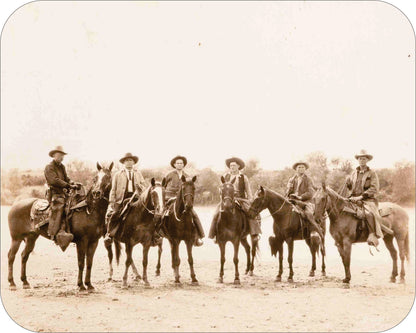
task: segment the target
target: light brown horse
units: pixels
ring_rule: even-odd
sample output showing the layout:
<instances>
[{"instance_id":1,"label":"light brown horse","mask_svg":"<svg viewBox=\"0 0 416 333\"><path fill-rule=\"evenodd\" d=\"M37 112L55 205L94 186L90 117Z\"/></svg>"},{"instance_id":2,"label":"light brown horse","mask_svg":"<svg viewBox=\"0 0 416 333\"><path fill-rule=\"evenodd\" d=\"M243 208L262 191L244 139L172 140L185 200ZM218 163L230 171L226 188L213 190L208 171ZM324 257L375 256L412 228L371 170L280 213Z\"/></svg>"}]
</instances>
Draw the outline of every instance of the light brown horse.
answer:
<instances>
[{"instance_id":1,"label":"light brown horse","mask_svg":"<svg viewBox=\"0 0 416 333\"><path fill-rule=\"evenodd\" d=\"M103 234L105 222L105 214L108 204L108 197L111 187L111 171L113 164L112 162L109 168L104 168L97 162L98 173L94 178L94 182L86 197L87 206L80 210L75 211L72 216L70 226L71 231L74 236L72 242L76 243L78 262L78 286L80 291L86 290L85 284L90 291L94 289L91 283L91 272L94 255L99 239ZM30 198L15 202L12 206L8 215L8 220L11 239L11 245L8 255L8 279L11 290L15 290L16 286L13 277L13 264L18 250L22 241L27 244L22 252L21 265L21 279L24 289L30 288L26 274L26 264L30 254L33 250L37 239L40 235L50 240L47 232L48 224L43 225L38 231L33 228L30 215L31 207L37 198ZM87 267L84 286L83 279L83 272L86 261Z\"/></svg>"},{"instance_id":2,"label":"light brown horse","mask_svg":"<svg viewBox=\"0 0 416 333\"><path fill-rule=\"evenodd\" d=\"M316 220L324 220L325 210L329 216L330 224L330 232L335 241L345 269L345 274L344 283L349 283L351 278L350 266L351 256L351 245L354 243L366 242L368 235L368 228L360 229L361 220L349 213L344 212L343 208L350 203L348 200L330 188L322 184L322 187L316 192L314 197L315 203L315 210L314 215ZM395 238L398 244L401 263L400 279L403 282L405 278L404 262L405 258L409 260L409 238L408 223L409 217L405 210L396 204L389 202L384 202L379 204L379 208L387 208L391 209L391 214L383 218L388 226L393 230L394 235L385 234L383 239L386 246L389 251L393 261L393 269L390 281L395 282L398 274L397 259L397 252L393 243L393 238Z\"/></svg>"}]
</instances>

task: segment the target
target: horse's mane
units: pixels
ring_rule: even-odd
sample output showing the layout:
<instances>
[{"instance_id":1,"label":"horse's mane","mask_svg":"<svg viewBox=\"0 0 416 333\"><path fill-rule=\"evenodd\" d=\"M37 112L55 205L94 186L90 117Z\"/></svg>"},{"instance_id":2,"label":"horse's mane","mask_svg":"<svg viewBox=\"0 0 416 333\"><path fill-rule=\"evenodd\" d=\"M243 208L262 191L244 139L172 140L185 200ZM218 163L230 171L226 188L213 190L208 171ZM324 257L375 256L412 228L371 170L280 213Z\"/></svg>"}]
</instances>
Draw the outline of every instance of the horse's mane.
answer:
<instances>
[{"instance_id":1,"label":"horse's mane","mask_svg":"<svg viewBox=\"0 0 416 333\"><path fill-rule=\"evenodd\" d=\"M136 207L140 204L144 204L145 206L148 197L149 195L150 190L152 187L150 184L144 191L140 193L138 200L134 201L131 205L132 207Z\"/></svg>"},{"instance_id":2,"label":"horse's mane","mask_svg":"<svg viewBox=\"0 0 416 333\"><path fill-rule=\"evenodd\" d=\"M286 198L284 196L277 192L268 188L264 187L262 188L266 191L264 192L268 192L277 197L281 199L282 200L286 200Z\"/></svg>"}]
</instances>

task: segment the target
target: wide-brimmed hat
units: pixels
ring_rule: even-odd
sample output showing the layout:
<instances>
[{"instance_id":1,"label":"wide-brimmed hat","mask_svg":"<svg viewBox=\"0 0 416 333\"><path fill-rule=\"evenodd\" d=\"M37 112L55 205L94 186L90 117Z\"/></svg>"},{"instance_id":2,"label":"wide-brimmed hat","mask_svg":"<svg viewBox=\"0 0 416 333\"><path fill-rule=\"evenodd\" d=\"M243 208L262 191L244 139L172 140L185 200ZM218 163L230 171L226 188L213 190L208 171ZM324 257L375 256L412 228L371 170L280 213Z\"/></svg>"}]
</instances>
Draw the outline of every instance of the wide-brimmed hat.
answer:
<instances>
[{"instance_id":1,"label":"wide-brimmed hat","mask_svg":"<svg viewBox=\"0 0 416 333\"><path fill-rule=\"evenodd\" d=\"M292 168L296 170L297 166L300 165L304 165L307 170L309 168L309 164L307 162L303 161L299 161L297 162L294 164L293 164Z\"/></svg>"},{"instance_id":2,"label":"wide-brimmed hat","mask_svg":"<svg viewBox=\"0 0 416 333\"><path fill-rule=\"evenodd\" d=\"M356 154L355 157L357 159L360 157L367 157L367 158L369 161L373 159L373 157L370 153L369 155L366 150L362 149L363 150L360 150L359 154Z\"/></svg>"},{"instance_id":3,"label":"wide-brimmed hat","mask_svg":"<svg viewBox=\"0 0 416 333\"><path fill-rule=\"evenodd\" d=\"M137 163L139 159L138 157L133 155L130 153L126 153L119 161L122 163L124 163L125 159L131 158L132 159L133 159L135 164Z\"/></svg>"},{"instance_id":4,"label":"wide-brimmed hat","mask_svg":"<svg viewBox=\"0 0 416 333\"><path fill-rule=\"evenodd\" d=\"M245 166L245 164L243 160L237 157L232 157L228 159L227 158L225 162L228 168L230 168L230 164L233 162L237 163L239 165L239 169L243 169Z\"/></svg>"},{"instance_id":5,"label":"wide-brimmed hat","mask_svg":"<svg viewBox=\"0 0 416 333\"><path fill-rule=\"evenodd\" d=\"M179 155L178 155L176 156L171 160L170 164L174 169L175 167L174 165L178 159L184 160L183 161L185 167L187 164L187 158L183 156Z\"/></svg>"},{"instance_id":6,"label":"wide-brimmed hat","mask_svg":"<svg viewBox=\"0 0 416 333\"><path fill-rule=\"evenodd\" d=\"M49 156L52 157L53 157L53 155L57 152L59 152L65 155L68 153L64 152L64 150L62 146L56 146L54 149L49 152Z\"/></svg>"}]
</instances>

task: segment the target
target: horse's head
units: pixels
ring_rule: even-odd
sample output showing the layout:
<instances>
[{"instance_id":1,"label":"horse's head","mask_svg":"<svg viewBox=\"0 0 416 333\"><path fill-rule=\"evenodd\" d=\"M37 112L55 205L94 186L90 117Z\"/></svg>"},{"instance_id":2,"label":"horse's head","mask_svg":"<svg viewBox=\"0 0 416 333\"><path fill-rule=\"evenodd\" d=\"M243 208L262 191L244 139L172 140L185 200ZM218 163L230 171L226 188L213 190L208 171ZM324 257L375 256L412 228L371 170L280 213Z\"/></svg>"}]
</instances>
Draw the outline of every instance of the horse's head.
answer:
<instances>
[{"instance_id":1,"label":"horse's head","mask_svg":"<svg viewBox=\"0 0 416 333\"><path fill-rule=\"evenodd\" d=\"M151 203L153 207L154 211L154 215L155 219L159 219L163 216L165 208L165 192L166 180L167 179L163 178L162 183L158 182L156 182L155 178L151 178L151 187L149 192Z\"/></svg>"},{"instance_id":2,"label":"horse's head","mask_svg":"<svg viewBox=\"0 0 416 333\"><path fill-rule=\"evenodd\" d=\"M329 196L327 191L326 184L323 182L321 187L315 192L313 199L315 205L314 212L314 219L317 221L323 221L324 219L325 213L328 208L329 200Z\"/></svg>"},{"instance_id":3,"label":"horse's head","mask_svg":"<svg viewBox=\"0 0 416 333\"><path fill-rule=\"evenodd\" d=\"M225 211L231 211L234 207L234 199L235 191L233 183L234 183L235 179L235 177L232 182L227 182L223 176L221 176L221 178L222 186L220 187L221 201L221 209Z\"/></svg>"},{"instance_id":4,"label":"horse's head","mask_svg":"<svg viewBox=\"0 0 416 333\"><path fill-rule=\"evenodd\" d=\"M91 190L92 196L94 200L100 199L108 197L111 187L111 179L112 181L111 173L114 163L112 162L108 168L102 167L97 161L97 168L98 172L94 178L93 183Z\"/></svg>"},{"instance_id":5,"label":"horse's head","mask_svg":"<svg viewBox=\"0 0 416 333\"><path fill-rule=\"evenodd\" d=\"M195 192L195 182L197 177L195 175L192 179L188 180L183 175L181 178L182 182L180 190L178 195L180 195L184 205L186 211L190 211L193 207L194 198Z\"/></svg>"},{"instance_id":6,"label":"horse's head","mask_svg":"<svg viewBox=\"0 0 416 333\"><path fill-rule=\"evenodd\" d=\"M267 208L267 204L266 191L260 184L258 189L255 193L253 197L253 199L249 208L249 212L248 213L249 217L253 218L258 215L261 211Z\"/></svg>"}]
</instances>

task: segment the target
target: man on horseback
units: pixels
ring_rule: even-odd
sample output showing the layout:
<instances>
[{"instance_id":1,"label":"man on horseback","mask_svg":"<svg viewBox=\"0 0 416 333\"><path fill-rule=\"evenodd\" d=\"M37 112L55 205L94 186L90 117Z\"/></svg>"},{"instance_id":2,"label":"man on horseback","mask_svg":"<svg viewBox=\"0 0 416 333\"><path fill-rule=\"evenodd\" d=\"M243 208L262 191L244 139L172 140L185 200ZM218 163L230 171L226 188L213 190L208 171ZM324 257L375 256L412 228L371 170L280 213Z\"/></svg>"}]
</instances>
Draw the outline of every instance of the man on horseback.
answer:
<instances>
[{"instance_id":1,"label":"man on horseback","mask_svg":"<svg viewBox=\"0 0 416 333\"><path fill-rule=\"evenodd\" d=\"M123 208L123 203L126 199L130 199L135 193L139 194L145 189L147 185L140 171L133 168L133 166L138 162L139 158L127 152L119 161L125 166L121 170L114 174L112 182L112 186L109 197L109 204L106 215L107 232L104 241L106 244L110 244L118 229L120 221L120 214Z\"/></svg>"},{"instance_id":2,"label":"man on horseback","mask_svg":"<svg viewBox=\"0 0 416 333\"><path fill-rule=\"evenodd\" d=\"M182 169L187 165L187 161L186 157L178 155L171 160L170 165L175 169L167 174L165 178L166 180L166 197L169 203L174 201L181 186L182 181L181 179L184 175L186 179L190 176ZM192 214L193 222L196 228L199 238L195 240L194 246L200 246L204 244L202 240L205 236L203 228L199 218L194 209L192 209ZM162 225L158 224L156 233L158 233Z\"/></svg>"},{"instance_id":3,"label":"man on horseback","mask_svg":"<svg viewBox=\"0 0 416 333\"><path fill-rule=\"evenodd\" d=\"M292 167L297 173L289 179L285 195L294 206L294 210L300 214L302 218L306 219L310 223L316 227L318 233L323 237L322 231L320 226L315 222L313 215L314 209L311 200L313 196L314 192L313 183L312 179L305 173L309 166L305 161L300 161L295 163Z\"/></svg>"},{"instance_id":4,"label":"man on horseback","mask_svg":"<svg viewBox=\"0 0 416 333\"><path fill-rule=\"evenodd\" d=\"M378 246L378 238L383 238L383 234L381 228L382 219L378 210L378 202L376 198L379 190L379 182L377 174L366 165L374 157L362 149L359 154L355 155L355 157L358 161L359 165L347 179L346 181L346 185L350 192L347 196L351 201L358 204L362 203L364 207L366 220L367 220L369 228L369 235L367 241L369 245Z\"/></svg>"},{"instance_id":5,"label":"man on horseback","mask_svg":"<svg viewBox=\"0 0 416 333\"><path fill-rule=\"evenodd\" d=\"M235 197L244 212L247 214L250 206L250 202L252 199L252 194L249 181L247 176L240 171L245 168L245 163L241 158L233 157L226 160L225 162L229 170L224 176L225 180L233 183L235 191ZM253 241L259 241L259 235L261 232L261 220L259 215L253 219L248 217L249 230ZM210 230L209 234L209 238L215 239L219 213L219 207L218 207L213 219Z\"/></svg>"},{"instance_id":6,"label":"man on horseback","mask_svg":"<svg viewBox=\"0 0 416 333\"><path fill-rule=\"evenodd\" d=\"M63 249L73 240L73 235L65 231L66 227L66 223L61 223L67 197L66 192L70 189L77 189L80 185L71 181L67 175L65 167L62 163L64 157L67 153L63 150L62 146L58 146L49 152L49 156L54 159L44 168L44 173L49 189L48 200L50 203L50 207L48 233L52 240Z\"/></svg>"}]
</instances>

